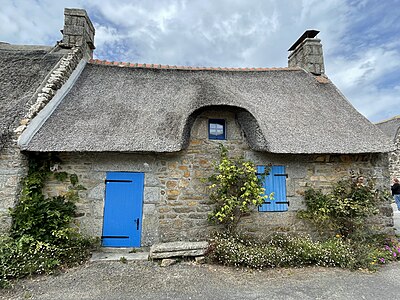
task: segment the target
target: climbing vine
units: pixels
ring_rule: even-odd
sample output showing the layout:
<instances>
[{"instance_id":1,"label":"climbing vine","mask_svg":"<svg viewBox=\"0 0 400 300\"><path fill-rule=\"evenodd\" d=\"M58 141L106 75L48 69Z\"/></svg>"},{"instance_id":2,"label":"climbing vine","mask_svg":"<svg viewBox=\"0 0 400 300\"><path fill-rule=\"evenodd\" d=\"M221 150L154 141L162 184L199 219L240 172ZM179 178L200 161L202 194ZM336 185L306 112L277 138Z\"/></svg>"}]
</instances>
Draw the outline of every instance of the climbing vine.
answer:
<instances>
[{"instance_id":1,"label":"climbing vine","mask_svg":"<svg viewBox=\"0 0 400 300\"><path fill-rule=\"evenodd\" d=\"M29 168L27 177L23 179L21 196L17 205L11 211L12 220L11 237L18 238L24 235L28 235L33 237L37 240L45 242L53 242L60 239L69 239L71 235L75 234L76 229L70 226L73 220L76 209L75 202L79 199L78 194L78 190L84 187L78 184L78 177L74 174L69 174L65 172L61 172L51 171L52 166L56 164L57 158L52 155L46 159L39 159L31 160L29 164ZM66 181L68 178L71 184L65 194L52 197L45 197L43 190L45 183L52 177L60 181Z\"/></svg>"},{"instance_id":2,"label":"climbing vine","mask_svg":"<svg viewBox=\"0 0 400 300\"><path fill-rule=\"evenodd\" d=\"M73 220L76 214L76 203L79 199L78 191L85 188L78 183L78 175L59 172L52 167L59 162L55 156L43 157L31 157L27 176L22 181L22 190L18 203L10 212L12 219L12 225L9 237L0 237L0 288L8 285L10 279L23 277L28 275L49 272L63 265L68 266L83 262L87 259L94 241L80 235L77 229L73 224ZM46 182L52 178L67 183L69 187L66 193L51 197L46 197L43 191Z\"/></svg>"},{"instance_id":3,"label":"climbing vine","mask_svg":"<svg viewBox=\"0 0 400 300\"><path fill-rule=\"evenodd\" d=\"M269 197L264 195L265 191L261 184L261 180L257 175L255 166L252 162L244 160L242 157L228 157L228 151L224 146L220 145L220 161L215 166L215 173L208 178L210 193L210 200L215 204L215 208L209 215L209 221L218 224L224 225L230 231L234 231L242 216L249 212L253 208L262 204Z\"/></svg>"}]
</instances>

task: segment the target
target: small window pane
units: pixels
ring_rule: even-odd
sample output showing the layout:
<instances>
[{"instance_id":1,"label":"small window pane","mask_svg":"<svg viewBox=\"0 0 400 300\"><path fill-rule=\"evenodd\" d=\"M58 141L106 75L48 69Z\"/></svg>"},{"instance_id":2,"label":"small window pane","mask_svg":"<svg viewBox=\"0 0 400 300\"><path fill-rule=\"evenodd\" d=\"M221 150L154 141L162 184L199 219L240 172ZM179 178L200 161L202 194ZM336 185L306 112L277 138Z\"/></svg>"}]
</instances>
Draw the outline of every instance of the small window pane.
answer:
<instances>
[{"instance_id":1,"label":"small window pane","mask_svg":"<svg viewBox=\"0 0 400 300\"><path fill-rule=\"evenodd\" d=\"M209 139L219 140L223 140L226 139L225 126L225 120L221 119L210 119L209 122Z\"/></svg>"}]
</instances>

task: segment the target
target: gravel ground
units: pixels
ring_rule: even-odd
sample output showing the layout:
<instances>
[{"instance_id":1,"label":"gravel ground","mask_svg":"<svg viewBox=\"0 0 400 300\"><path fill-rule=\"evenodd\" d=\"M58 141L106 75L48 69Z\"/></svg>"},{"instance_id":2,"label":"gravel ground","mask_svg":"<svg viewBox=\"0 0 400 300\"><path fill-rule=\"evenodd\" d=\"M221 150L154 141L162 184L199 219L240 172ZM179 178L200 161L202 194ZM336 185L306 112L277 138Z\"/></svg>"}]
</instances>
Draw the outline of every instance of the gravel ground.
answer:
<instances>
[{"instance_id":1,"label":"gravel ground","mask_svg":"<svg viewBox=\"0 0 400 300\"><path fill-rule=\"evenodd\" d=\"M71 269L58 275L48 276L39 276L17 282L12 289L0 290L0 299L106 299L219 299L223 300L246 299L348 299L356 300L361 299L400 299L400 262L394 263L384 267L375 273L353 272L346 270L311 267L299 269L271 269L263 271L245 270L212 265L198 265L193 263L185 262L167 267L161 267L157 264L149 261L129 261L125 264L118 261L97 261ZM400 213L397 209L395 204L391 204L394 210L394 219L395 227L400 233Z\"/></svg>"},{"instance_id":2,"label":"gravel ground","mask_svg":"<svg viewBox=\"0 0 400 300\"><path fill-rule=\"evenodd\" d=\"M69 270L56 276L41 276L17 282L12 289L0 290L0 299L353 299L400 299L400 263L394 263L384 267L377 273L352 272L347 270L312 267L300 269L277 269L261 271L244 270L212 265L199 265L188 262L183 262L167 267L161 267L157 264L149 261L131 261L124 263L117 261L97 261Z\"/></svg>"}]
</instances>

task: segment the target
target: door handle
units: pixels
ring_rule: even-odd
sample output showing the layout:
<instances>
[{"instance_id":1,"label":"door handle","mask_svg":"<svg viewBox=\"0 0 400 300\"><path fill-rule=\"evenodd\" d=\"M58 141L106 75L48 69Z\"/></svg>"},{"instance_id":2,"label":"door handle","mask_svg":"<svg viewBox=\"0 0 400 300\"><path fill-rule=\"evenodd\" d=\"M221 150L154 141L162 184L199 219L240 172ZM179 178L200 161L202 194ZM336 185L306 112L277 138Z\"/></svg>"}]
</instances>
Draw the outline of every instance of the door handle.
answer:
<instances>
[{"instance_id":1,"label":"door handle","mask_svg":"<svg viewBox=\"0 0 400 300\"><path fill-rule=\"evenodd\" d=\"M137 229L138 231L139 229L139 223L140 221L138 217L135 221Z\"/></svg>"}]
</instances>

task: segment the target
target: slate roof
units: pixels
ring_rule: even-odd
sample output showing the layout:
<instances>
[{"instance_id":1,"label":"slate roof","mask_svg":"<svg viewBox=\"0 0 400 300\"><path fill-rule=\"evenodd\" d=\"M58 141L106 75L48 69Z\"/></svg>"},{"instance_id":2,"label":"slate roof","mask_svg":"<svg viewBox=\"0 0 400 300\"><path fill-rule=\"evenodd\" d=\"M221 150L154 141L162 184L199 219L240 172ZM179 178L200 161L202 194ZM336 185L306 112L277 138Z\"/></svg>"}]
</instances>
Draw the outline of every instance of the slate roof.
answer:
<instances>
[{"instance_id":1,"label":"slate roof","mask_svg":"<svg viewBox=\"0 0 400 300\"><path fill-rule=\"evenodd\" d=\"M396 137L399 133L400 135L400 115L387 120L377 123L376 124L379 128L381 130L389 137L395 142Z\"/></svg>"},{"instance_id":2,"label":"slate roof","mask_svg":"<svg viewBox=\"0 0 400 300\"><path fill-rule=\"evenodd\" d=\"M26 105L48 74L57 63L63 54L59 53L50 53L53 47L43 46L23 46L0 43L0 138L0 149L2 148L23 116L27 108Z\"/></svg>"},{"instance_id":3,"label":"slate roof","mask_svg":"<svg viewBox=\"0 0 400 300\"><path fill-rule=\"evenodd\" d=\"M356 153L388 152L390 142L381 131L355 110L352 106L326 77L316 77L301 69L294 68L252 69L174 67L169 66L116 63L93 60L88 63L73 87L50 117L28 143L21 149L31 151L69 151L168 152L180 151L187 144L190 128L194 118L198 112L212 106L226 106L238 112L238 120L246 134L250 146L256 150L278 153Z\"/></svg>"}]
</instances>

